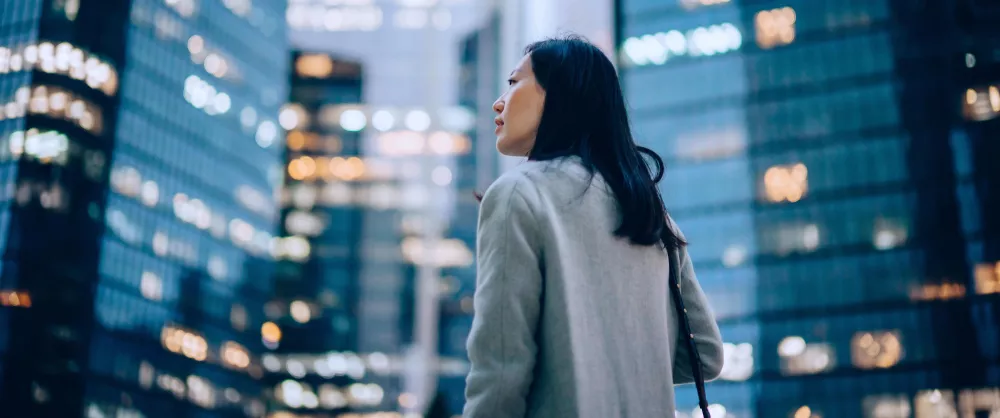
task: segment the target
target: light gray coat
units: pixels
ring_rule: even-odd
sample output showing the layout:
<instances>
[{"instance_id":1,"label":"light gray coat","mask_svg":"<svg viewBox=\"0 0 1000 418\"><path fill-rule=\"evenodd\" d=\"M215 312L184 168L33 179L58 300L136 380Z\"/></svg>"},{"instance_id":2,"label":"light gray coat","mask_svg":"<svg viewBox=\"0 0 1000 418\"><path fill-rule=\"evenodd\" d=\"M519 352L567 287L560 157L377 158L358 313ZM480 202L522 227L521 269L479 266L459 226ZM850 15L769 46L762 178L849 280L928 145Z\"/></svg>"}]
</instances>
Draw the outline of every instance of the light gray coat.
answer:
<instances>
[{"instance_id":1,"label":"light gray coat","mask_svg":"<svg viewBox=\"0 0 1000 418\"><path fill-rule=\"evenodd\" d=\"M505 174L488 189L481 204L477 244L478 279L474 300L475 314L467 345L471 368L467 381L464 418L538 417L555 418L642 418L675 416L673 385L693 382L689 359L668 289L668 257L662 248L636 246L612 235L620 220L614 197L599 174L592 179L575 156L547 162L527 162ZM687 251L681 251L681 287L706 378L713 379L720 374L723 355L722 342L714 316L697 281Z\"/></svg>"}]
</instances>

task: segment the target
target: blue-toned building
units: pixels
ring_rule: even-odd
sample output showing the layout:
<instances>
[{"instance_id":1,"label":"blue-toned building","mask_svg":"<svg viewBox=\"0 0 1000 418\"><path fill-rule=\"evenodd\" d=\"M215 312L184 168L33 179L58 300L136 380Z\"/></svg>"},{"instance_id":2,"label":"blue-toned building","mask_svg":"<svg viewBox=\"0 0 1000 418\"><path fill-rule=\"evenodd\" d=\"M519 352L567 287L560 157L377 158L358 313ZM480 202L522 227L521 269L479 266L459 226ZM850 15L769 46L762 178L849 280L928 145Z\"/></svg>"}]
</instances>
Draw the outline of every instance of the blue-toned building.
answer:
<instances>
[{"instance_id":1,"label":"blue-toned building","mask_svg":"<svg viewBox=\"0 0 1000 418\"><path fill-rule=\"evenodd\" d=\"M669 209L685 231L701 282L713 302L726 342L727 365L722 380L709 386L714 417L978 417L996 413L998 394L997 280L996 169L990 164L1000 103L996 75L996 5L975 1L945 2L850 1L621 0L617 2L619 60L637 139L665 157L669 169L662 186ZM697 401L692 388L679 388L679 416L691 416Z\"/></svg>"},{"instance_id":2,"label":"blue-toned building","mask_svg":"<svg viewBox=\"0 0 1000 418\"><path fill-rule=\"evenodd\" d=\"M171 417L264 416L259 355L269 334L262 309L271 290L272 241L278 216L274 195L280 186L283 145L277 116L287 94L287 53L283 1L27 0L0 4L0 100L5 104L1 126L4 190L2 212L3 261L0 279L0 399L6 416Z\"/></svg>"}]
</instances>

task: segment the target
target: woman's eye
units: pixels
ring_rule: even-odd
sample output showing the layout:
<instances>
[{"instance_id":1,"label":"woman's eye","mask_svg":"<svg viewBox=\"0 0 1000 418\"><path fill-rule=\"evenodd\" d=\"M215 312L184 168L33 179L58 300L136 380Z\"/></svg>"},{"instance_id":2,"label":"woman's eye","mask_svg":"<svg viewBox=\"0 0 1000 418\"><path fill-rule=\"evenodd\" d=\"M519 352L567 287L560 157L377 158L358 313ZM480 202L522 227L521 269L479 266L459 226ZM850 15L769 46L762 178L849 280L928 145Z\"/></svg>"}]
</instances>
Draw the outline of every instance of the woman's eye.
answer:
<instances>
[{"instance_id":1,"label":"woman's eye","mask_svg":"<svg viewBox=\"0 0 1000 418\"><path fill-rule=\"evenodd\" d=\"M515 82L516 81L512 79L508 79L507 81L509 86L512 86Z\"/></svg>"}]
</instances>

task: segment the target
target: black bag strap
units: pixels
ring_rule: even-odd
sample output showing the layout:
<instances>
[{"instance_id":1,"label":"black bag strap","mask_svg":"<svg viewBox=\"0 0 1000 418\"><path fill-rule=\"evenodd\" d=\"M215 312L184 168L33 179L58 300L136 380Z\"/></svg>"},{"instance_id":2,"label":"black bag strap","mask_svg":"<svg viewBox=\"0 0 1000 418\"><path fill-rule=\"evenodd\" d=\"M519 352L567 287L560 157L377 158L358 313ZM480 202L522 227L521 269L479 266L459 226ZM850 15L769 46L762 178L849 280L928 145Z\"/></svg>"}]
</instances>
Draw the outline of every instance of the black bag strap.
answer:
<instances>
[{"instance_id":1,"label":"black bag strap","mask_svg":"<svg viewBox=\"0 0 1000 418\"><path fill-rule=\"evenodd\" d=\"M679 271L681 267L680 263L679 250L673 249L668 251L670 260L669 271L669 285L674 303L677 313L678 321L682 328L683 336L689 348L690 360L692 371L699 400L699 406L703 414L704 418L711 418L705 388L702 363L694 340L694 336L683 300L679 275Z\"/></svg>"}]
</instances>

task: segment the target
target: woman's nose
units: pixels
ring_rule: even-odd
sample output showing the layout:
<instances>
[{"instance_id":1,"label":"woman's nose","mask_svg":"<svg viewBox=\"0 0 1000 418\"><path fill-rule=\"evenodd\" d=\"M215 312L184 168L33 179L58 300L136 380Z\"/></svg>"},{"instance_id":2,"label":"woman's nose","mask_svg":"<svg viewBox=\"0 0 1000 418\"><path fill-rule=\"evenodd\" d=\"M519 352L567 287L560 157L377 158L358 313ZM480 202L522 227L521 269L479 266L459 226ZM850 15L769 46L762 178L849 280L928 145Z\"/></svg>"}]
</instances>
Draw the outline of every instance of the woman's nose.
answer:
<instances>
[{"instance_id":1,"label":"woman's nose","mask_svg":"<svg viewBox=\"0 0 1000 418\"><path fill-rule=\"evenodd\" d=\"M493 110L498 114L502 113L502 112L504 108L504 104L502 100L500 99L499 99L494 102L493 106Z\"/></svg>"}]
</instances>

